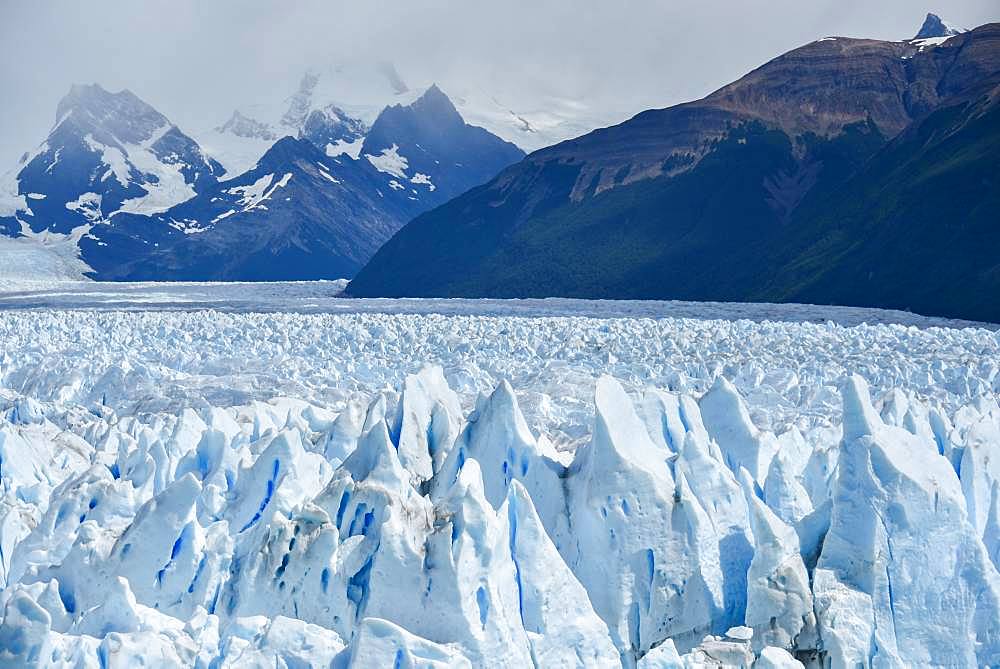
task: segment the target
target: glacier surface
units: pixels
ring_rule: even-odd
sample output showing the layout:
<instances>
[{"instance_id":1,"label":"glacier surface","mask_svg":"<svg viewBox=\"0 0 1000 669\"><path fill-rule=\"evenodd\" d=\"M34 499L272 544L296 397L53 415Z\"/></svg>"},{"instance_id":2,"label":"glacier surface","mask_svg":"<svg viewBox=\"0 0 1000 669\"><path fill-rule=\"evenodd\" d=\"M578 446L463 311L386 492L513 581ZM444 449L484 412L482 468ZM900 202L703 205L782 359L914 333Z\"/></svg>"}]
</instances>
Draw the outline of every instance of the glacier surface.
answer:
<instances>
[{"instance_id":1,"label":"glacier surface","mask_svg":"<svg viewBox=\"0 0 1000 669\"><path fill-rule=\"evenodd\" d=\"M93 286L79 309L36 308L0 313L0 665L49 667L178 666L217 667L835 667L996 666L1000 661L1000 335L988 329L815 322L807 308L770 308L768 319L717 318L725 309L703 304L701 317L662 317L665 305L557 302L349 301L331 312L330 286L263 286L260 312L241 311L240 286ZM75 290L52 286L33 299L71 306ZM300 313L268 309L268 291L291 294ZM213 299L222 310L183 310Z\"/></svg>"}]
</instances>

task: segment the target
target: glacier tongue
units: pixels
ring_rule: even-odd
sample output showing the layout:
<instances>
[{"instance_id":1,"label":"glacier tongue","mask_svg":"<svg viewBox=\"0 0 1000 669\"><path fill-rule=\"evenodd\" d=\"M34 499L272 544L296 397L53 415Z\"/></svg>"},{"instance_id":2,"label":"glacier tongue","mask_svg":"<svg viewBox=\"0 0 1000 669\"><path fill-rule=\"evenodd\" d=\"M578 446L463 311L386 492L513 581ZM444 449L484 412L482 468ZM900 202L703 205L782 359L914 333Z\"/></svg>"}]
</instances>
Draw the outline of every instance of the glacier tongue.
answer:
<instances>
[{"instance_id":1,"label":"glacier tongue","mask_svg":"<svg viewBox=\"0 0 1000 669\"><path fill-rule=\"evenodd\" d=\"M110 406L44 401L3 388L5 412L0 434L0 664L18 666L188 666L479 667L910 666L942 664L981 666L1000 663L1000 480L995 451L1000 441L1000 408L990 396L950 409L895 389L876 402L860 377L847 377L840 390L843 410L829 425L792 424L779 434L756 424L742 392L720 375L700 393L647 388L635 398L610 375L596 379L591 438L568 459L524 419L525 398L504 380L474 403L455 391L440 367L428 366L402 380L401 389L350 397L339 412L289 398L222 408L200 402L189 408L118 416Z\"/></svg>"}]
</instances>

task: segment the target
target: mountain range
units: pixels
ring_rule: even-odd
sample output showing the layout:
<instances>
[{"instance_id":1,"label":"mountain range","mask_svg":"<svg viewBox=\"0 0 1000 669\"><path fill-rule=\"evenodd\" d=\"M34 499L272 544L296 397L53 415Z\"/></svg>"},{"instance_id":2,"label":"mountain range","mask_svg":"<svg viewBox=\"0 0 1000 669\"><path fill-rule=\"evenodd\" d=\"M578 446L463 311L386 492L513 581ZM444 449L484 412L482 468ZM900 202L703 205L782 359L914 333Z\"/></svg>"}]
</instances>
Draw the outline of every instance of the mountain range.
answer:
<instances>
[{"instance_id":1,"label":"mountain range","mask_svg":"<svg viewBox=\"0 0 1000 669\"><path fill-rule=\"evenodd\" d=\"M244 172L280 137L289 135L308 139L331 156L346 154L357 157L367 131L386 107L411 105L428 87L409 83L391 62L341 60L312 68L305 72L295 85L286 90L279 84L272 90L254 91L252 104L240 104L225 123L208 129L196 128L191 134L205 150L222 164L230 176ZM583 101L494 89L498 82L486 84L450 78L446 89L453 104L464 120L526 150L536 150L622 119L614 113L592 109Z\"/></svg>"},{"instance_id":2,"label":"mountain range","mask_svg":"<svg viewBox=\"0 0 1000 669\"><path fill-rule=\"evenodd\" d=\"M536 152L487 183L412 221L386 243L347 288L353 296L579 297L749 301L793 301L911 309L922 313L1000 321L1000 110L1000 23L961 33L931 15L916 39L900 42L828 37L784 54L701 100L640 114L630 120Z\"/></svg>"},{"instance_id":3,"label":"mountain range","mask_svg":"<svg viewBox=\"0 0 1000 669\"><path fill-rule=\"evenodd\" d=\"M490 95L464 92L457 104L436 85L413 89L388 62L307 71L292 94L277 103L241 107L219 126L189 134L128 90L112 93L95 84L73 87L57 107L55 123L47 138L0 181L0 235L38 239L41 248L63 245L57 254L102 280L294 280L354 277L346 292L355 296L566 297L805 302L908 309L932 315L1000 321L1000 192L996 156L1000 154L1000 23L966 31L930 14L914 39L896 42L829 36L786 53L700 100L642 114L525 155L509 138L534 148L586 121L555 108L549 117L511 111ZM483 127L468 123L463 112L484 120Z\"/></svg>"},{"instance_id":4,"label":"mountain range","mask_svg":"<svg viewBox=\"0 0 1000 669\"><path fill-rule=\"evenodd\" d=\"M385 240L409 219L485 181L525 155L522 150L483 129L466 124L449 99L437 86L430 86L405 105L397 103L382 110L370 126L330 103L322 110L310 110L300 97L292 97L282 127L275 129L238 114L222 127L225 132L272 143L242 171L234 174L156 110L127 90L115 94L96 85L74 86L58 106L56 123L46 140L8 177L6 207L0 205L0 232L12 236L69 236L95 278L110 280L258 280L339 278L352 276ZM351 151L332 150L337 143L352 145Z\"/></svg>"}]
</instances>

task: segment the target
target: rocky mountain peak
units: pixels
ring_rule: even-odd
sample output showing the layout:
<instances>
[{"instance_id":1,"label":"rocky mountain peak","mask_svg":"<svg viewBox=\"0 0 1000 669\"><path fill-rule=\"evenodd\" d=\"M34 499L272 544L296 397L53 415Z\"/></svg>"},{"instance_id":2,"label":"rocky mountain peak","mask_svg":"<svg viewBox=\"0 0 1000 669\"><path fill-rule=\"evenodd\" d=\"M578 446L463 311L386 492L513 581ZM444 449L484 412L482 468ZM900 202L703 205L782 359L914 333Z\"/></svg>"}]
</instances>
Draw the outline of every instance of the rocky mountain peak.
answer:
<instances>
[{"instance_id":1,"label":"rocky mountain peak","mask_svg":"<svg viewBox=\"0 0 1000 669\"><path fill-rule=\"evenodd\" d=\"M349 143L363 137L367 131L365 124L358 119L353 118L336 105L330 104L323 108L312 110L303 123L299 136L309 140L318 147L344 142Z\"/></svg>"},{"instance_id":2,"label":"rocky mountain peak","mask_svg":"<svg viewBox=\"0 0 1000 669\"><path fill-rule=\"evenodd\" d=\"M915 39L923 39L954 36L967 31L952 24L944 20L937 15L932 13L928 13L922 26L914 38Z\"/></svg>"},{"instance_id":3,"label":"rocky mountain peak","mask_svg":"<svg viewBox=\"0 0 1000 669\"><path fill-rule=\"evenodd\" d=\"M236 110L225 124L216 128L216 131L222 133L230 133L239 137L269 140L275 140L277 136L268 125L253 118L247 116Z\"/></svg>"},{"instance_id":4,"label":"rocky mountain peak","mask_svg":"<svg viewBox=\"0 0 1000 669\"><path fill-rule=\"evenodd\" d=\"M297 160L304 155L310 155L317 150L313 144L303 139L288 135L278 139L259 161L259 166L276 167L285 167Z\"/></svg>"},{"instance_id":5,"label":"rocky mountain peak","mask_svg":"<svg viewBox=\"0 0 1000 669\"><path fill-rule=\"evenodd\" d=\"M56 118L57 123L71 115L77 127L97 135L113 137L121 142L138 143L148 139L154 132L171 124L165 116L127 89L112 93L96 83L87 85L74 84L58 104Z\"/></svg>"},{"instance_id":6,"label":"rocky mountain peak","mask_svg":"<svg viewBox=\"0 0 1000 669\"><path fill-rule=\"evenodd\" d=\"M420 97L409 106L416 114L433 118L440 122L456 123L464 125L464 121L452 102L449 98L436 84L432 84Z\"/></svg>"},{"instance_id":7,"label":"rocky mountain peak","mask_svg":"<svg viewBox=\"0 0 1000 669\"><path fill-rule=\"evenodd\" d=\"M298 90L289 100L289 106L281 120L283 125L293 128L299 128L305 120L311 108L313 95L320 78L317 73L311 71L304 74Z\"/></svg>"}]
</instances>

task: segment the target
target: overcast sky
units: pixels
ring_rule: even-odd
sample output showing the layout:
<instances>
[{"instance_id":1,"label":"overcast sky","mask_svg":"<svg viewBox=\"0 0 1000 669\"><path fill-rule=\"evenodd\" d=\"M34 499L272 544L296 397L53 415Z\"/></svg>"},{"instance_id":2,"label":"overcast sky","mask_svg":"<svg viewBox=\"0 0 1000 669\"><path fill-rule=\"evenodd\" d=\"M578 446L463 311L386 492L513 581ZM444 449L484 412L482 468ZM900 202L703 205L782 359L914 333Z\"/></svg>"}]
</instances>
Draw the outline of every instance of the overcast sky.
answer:
<instances>
[{"instance_id":1,"label":"overcast sky","mask_svg":"<svg viewBox=\"0 0 1000 669\"><path fill-rule=\"evenodd\" d=\"M43 140L54 121L56 104L72 83L99 83L112 90L129 88L185 129L211 127L224 122L234 108L253 102L256 96L287 94L304 70L348 56L393 61L405 80L420 84L435 81L471 81L485 89L518 90L522 95L549 94L574 98L624 118L645 108L661 107L702 96L784 51L826 35L899 39L913 37L928 10L967 28L1000 19L1000 0L762 0L408 0L292 0L265 2L253 0L0 0L0 86L4 100L0 117L0 174L14 165L19 155Z\"/></svg>"}]
</instances>

